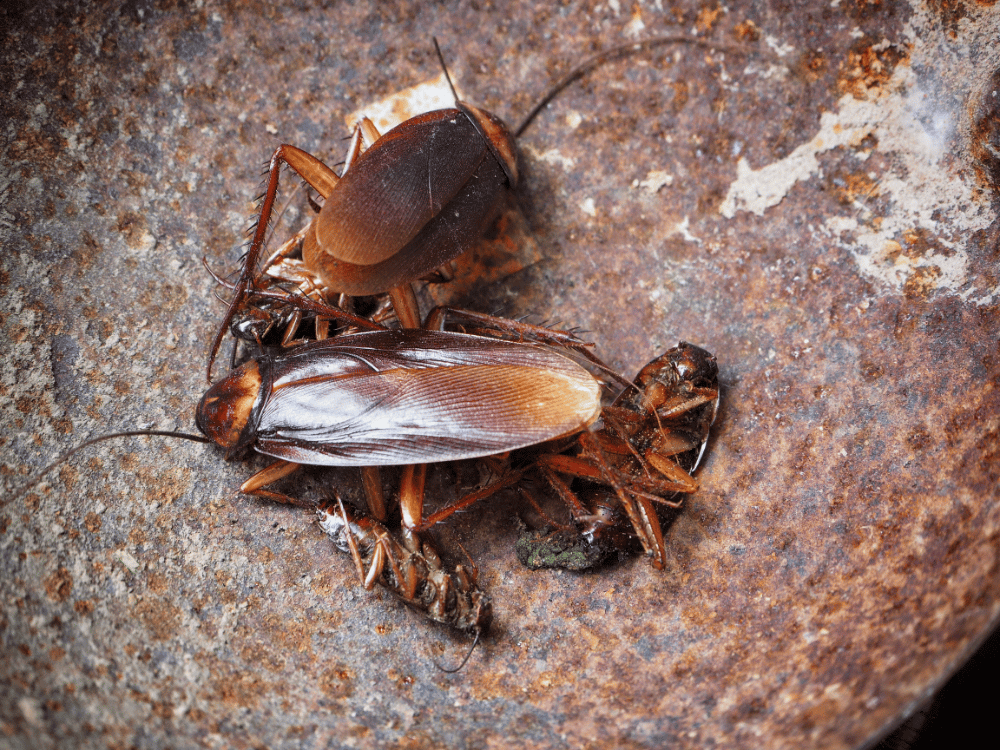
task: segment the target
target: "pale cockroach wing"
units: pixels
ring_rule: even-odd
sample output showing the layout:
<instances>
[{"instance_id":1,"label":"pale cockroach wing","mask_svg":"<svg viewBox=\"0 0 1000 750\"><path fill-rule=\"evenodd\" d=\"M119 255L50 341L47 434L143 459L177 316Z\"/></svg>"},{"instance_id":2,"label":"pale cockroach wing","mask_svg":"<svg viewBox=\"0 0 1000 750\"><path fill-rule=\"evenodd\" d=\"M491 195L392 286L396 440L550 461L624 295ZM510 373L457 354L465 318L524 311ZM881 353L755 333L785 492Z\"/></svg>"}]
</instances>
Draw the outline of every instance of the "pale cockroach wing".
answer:
<instances>
[{"instance_id":1,"label":"pale cockroach wing","mask_svg":"<svg viewBox=\"0 0 1000 750\"><path fill-rule=\"evenodd\" d=\"M585 428L600 415L600 390L597 381L584 368L550 348L446 332L403 330L354 334L301 346L279 355L263 355L242 365L209 389L199 406L196 418L200 430L216 442L230 449L252 448L263 454L297 463L338 466L398 465L446 461L486 456L542 442Z\"/></svg>"}]
</instances>

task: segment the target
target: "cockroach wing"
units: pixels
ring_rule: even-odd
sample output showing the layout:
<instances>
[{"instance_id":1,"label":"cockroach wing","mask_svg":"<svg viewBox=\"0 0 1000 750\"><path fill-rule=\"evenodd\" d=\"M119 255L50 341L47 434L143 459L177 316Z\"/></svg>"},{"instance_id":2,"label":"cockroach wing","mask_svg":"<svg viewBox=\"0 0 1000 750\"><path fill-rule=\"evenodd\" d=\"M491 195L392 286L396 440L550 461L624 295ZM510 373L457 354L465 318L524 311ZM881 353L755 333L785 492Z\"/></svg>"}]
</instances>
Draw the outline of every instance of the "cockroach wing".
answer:
<instances>
[{"instance_id":1,"label":"cockroach wing","mask_svg":"<svg viewBox=\"0 0 1000 750\"><path fill-rule=\"evenodd\" d=\"M408 330L356 334L305 345L271 361L270 393L258 416L254 448L261 453L299 463L346 466L413 464L471 458L512 450L578 431L594 421L600 413L599 384L585 369L555 351L541 346L506 342L461 334Z\"/></svg>"},{"instance_id":2,"label":"cockroach wing","mask_svg":"<svg viewBox=\"0 0 1000 750\"><path fill-rule=\"evenodd\" d=\"M419 115L388 132L359 157L330 194L303 243L303 259L331 289L356 295L380 293L425 275L460 254L481 236L498 214L509 182L505 169L468 114L455 108Z\"/></svg>"}]
</instances>

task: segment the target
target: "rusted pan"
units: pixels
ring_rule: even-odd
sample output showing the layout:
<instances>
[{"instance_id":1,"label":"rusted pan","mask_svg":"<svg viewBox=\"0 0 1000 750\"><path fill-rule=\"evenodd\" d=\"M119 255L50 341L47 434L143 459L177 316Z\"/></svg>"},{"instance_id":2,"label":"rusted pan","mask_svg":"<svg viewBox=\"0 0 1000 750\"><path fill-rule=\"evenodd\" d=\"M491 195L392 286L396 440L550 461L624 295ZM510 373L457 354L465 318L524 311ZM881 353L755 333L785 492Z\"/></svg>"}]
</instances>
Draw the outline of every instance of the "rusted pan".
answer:
<instances>
[{"instance_id":1,"label":"rusted pan","mask_svg":"<svg viewBox=\"0 0 1000 750\"><path fill-rule=\"evenodd\" d=\"M14 747L220 745L231 747L727 746L849 748L876 738L936 687L995 619L1000 605L1000 397L997 126L998 14L988 3L810 2L770 9L759 3L572 4L556 11L544 3L220 4L54 4L5 13L0 288L5 362L0 379L3 498L0 516L1 731ZM335 163L344 155L345 114L438 75L430 35L440 38L464 98L514 122L570 63L613 44L668 32L719 40L727 50L674 46L602 68L562 94L521 141L523 190L485 242L459 264L457 281L427 294L479 309L589 329L602 354L628 374L683 338L718 355L723 402L695 494L668 532L666 571L632 558L589 574L531 572L517 564L515 498L505 495L453 520L436 537L443 550L468 549L495 604L493 633L458 676L438 673L432 660L453 664L468 646L384 595L369 595L307 513L240 497L235 490L256 465L229 464L206 446L142 440L94 447L24 499L9 492L59 451L102 431L138 426L191 428L210 337L223 310L199 258L223 269L235 264L264 162L279 142L293 143ZM355 471L307 474L303 493L332 482L350 498L361 490ZM310 209L300 195L281 225L295 230ZM430 475L444 501L457 482L448 468Z\"/></svg>"}]
</instances>

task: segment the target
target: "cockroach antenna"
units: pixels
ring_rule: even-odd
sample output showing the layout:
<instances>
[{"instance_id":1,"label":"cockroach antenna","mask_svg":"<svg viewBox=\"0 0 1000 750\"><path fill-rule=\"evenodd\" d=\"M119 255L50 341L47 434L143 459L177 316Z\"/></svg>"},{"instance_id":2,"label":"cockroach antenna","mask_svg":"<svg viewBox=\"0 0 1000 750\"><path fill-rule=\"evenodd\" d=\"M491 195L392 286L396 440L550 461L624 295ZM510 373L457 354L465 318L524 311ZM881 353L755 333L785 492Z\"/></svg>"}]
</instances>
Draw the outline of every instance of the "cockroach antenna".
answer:
<instances>
[{"instance_id":1,"label":"cockroach antenna","mask_svg":"<svg viewBox=\"0 0 1000 750\"><path fill-rule=\"evenodd\" d=\"M453 668L446 668L435 662L434 663L435 667L444 673L453 674L462 670L480 641L482 633L482 629L477 629L475 635L473 642L469 650L457 667Z\"/></svg>"},{"instance_id":2,"label":"cockroach antenna","mask_svg":"<svg viewBox=\"0 0 1000 750\"><path fill-rule=\"evenodd\" d=\"M745 54L750 51L745 48L740 48L682 35L669 35L647 39L610 48L599 53L581 63L550 87L548 91L531 109L514 132L514 138L519 138L541 111L560 93L571 84L589 72L612 60L626 57L658 47L670 44L681 44Z\"/></svg>"},{"instance_id":3,"label":"cockroach antenna","mask_svg":"<svg viewBox=\"0 0 1000 750\"><path fill-rule=\"evenodd\" d=\"M177 431L153 430L133 430L106 434L88 440L64 453L45 467L15 493L14 498L21 497L38 484L48 472L66 461L81 450L100 442L118 438L140 436L157 436L179 438L201 443L210 443L209 439L203 436Z\"/></svg>"},{"instance_id":4,"label":"cockroach antenna","mask_svg":"<svg viewBox=\"0 0 1000 750\"><path fill-rule=\"evenodd\" d=\"M432 37L432 39L435 49L447 82L456 103L458 103L459 99L450 76L446 62L436 37Z\"/></svg>"}]
</instances>

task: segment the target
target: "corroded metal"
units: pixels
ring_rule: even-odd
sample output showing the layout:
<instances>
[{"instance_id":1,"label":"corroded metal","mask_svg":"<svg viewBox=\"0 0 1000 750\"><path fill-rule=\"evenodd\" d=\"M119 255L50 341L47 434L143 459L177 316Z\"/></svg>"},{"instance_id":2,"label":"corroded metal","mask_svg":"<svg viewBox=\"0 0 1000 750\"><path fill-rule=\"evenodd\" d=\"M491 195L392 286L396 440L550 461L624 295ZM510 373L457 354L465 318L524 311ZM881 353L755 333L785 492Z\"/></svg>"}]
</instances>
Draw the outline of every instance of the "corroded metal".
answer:
<instances>
[{"instance_id":1,"label":"corroded metal","mask_svg":"<svg viewBox=\"0 0 1000 750\"><path fill-rule=\"evenodd\" d=\"M271 747L510 744L542 747L739 745L840 748L861 745L895 722L941 682L995 620L1000 603L1000 381L996 129L997 13L988 3L812 2L770 10L758 3L575 4L555 11L545 4L222 5L209 1L194 7L54 3L4 13L0 293L5 364L0 382L3 500L0 514L1 731L14 746L220 744ZM664 572L635 557L595 574L531 572L515 561L517 498L499 496L436 531L442 549L467 549L494 604L493 633L458 677L438 673L432 660L466 645L384 597L359 592L352 567L302 512L236 496L251 469L203 446L136 440L93 448L24 498L9 491L59 451L101 431L136 426L191 427L209 340L223 309L199 260L232 268L260 181L261 166L281 141L339 160L346 113L438 75L430 37L440 38L464 99L516 122L549 83L591 52L628 39L679 32L720 40L728 49L670 47L602 68L562 94L521 140L523 190L484 242L458 264L455 281L427 293L478 310L528 316L589 330L603 356L626 374L682 337L717 354L724 396L696 493L669 530ZM303 483L361 495L358 475L308 472ZM442 496L474 481L445 466L427 484ZM299 196L281 224L295 230L309 205Z\"/></svg>"}]
</instances>

